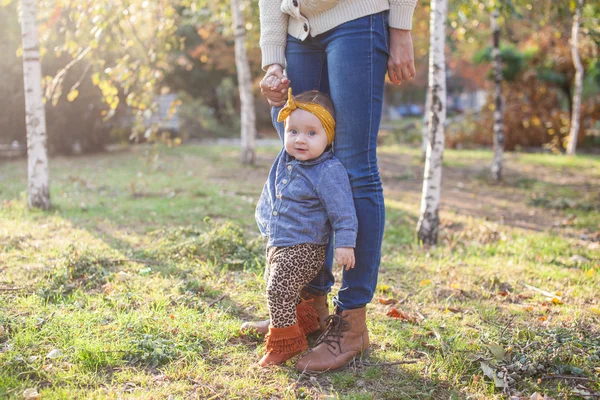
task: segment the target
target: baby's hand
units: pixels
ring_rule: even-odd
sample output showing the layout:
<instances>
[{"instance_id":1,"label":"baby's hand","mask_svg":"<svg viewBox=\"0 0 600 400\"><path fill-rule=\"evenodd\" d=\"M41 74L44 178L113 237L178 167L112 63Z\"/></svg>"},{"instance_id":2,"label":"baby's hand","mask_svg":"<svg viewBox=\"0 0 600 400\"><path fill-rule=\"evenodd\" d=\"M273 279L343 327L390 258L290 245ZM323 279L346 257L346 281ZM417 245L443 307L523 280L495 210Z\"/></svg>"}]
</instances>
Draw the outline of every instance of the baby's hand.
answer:
<instances>
[{"instance_id":1,"label":"baby's hand","mask_svg":"<svg viewBox=\"0 0 600 400\"><path fill-rule=\"evenodd\" d=\"M335 248L335 259L338 265L345 266L347 270L354 268L355 264L354 248Z\"/></svg>"}]
</instances>

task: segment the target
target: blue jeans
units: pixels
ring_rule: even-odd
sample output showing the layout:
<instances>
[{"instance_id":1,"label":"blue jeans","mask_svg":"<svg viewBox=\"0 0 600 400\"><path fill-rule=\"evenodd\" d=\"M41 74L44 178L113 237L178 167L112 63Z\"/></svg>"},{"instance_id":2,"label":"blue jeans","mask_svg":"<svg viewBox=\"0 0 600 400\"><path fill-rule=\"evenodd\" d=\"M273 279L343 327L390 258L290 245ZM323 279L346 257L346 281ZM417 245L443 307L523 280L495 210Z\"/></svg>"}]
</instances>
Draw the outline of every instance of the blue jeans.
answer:
<instances>
[{"instance_id":1,"label":"blue jeans","mask_svg":"<svg viewBox=\"0 0 600 400\"><path fill-rule=\"evenodd\" d=\"M388 11L350 21L322 34L301 41L289 35L286 50L287 72L294 94L315 89L330 95L335 106L336 130L334 145L334 154L348 170L358 221L358 233L355 251L355 268L348 271L344 270L341 288L333 303L342 310L361 308L371 301L376 287L380 260L385 218L383 191L377 163L376 150L378 132L381 118L385 76L389 51ZM335 281L332 274L333 254L333 244L330 240L324 267L305 289L316 294L328 293ZM279 134L283 138L283 123L276 123L276 116L280 108L272 108L273 122Z\"/></svg>"}]
</instances>

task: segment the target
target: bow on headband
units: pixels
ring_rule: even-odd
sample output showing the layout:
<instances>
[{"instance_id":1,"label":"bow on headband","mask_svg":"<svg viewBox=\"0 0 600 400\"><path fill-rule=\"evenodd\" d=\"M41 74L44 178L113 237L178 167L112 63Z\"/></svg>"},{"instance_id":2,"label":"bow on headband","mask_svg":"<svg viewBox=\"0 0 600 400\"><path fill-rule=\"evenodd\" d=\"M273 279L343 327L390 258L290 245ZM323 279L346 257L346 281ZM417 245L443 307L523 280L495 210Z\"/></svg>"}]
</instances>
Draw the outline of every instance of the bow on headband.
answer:
<instances>
[{"instance_id":1,"label":"bow on headband","mask_svg":"<svg viewBox=\"0 0 600 400\"><path fill-rule=\"evenodd\" d=\"M292 94L292 89L288 88L288 100L285 106L281 110L278 115L278 122L284 121L295 110L299 108L314 114L320 121L326 133L328 140L328 145L332 144L335 134L335 120L329 111L324 107L318 104L309 102L296 102Z\"/></svg>"}]
</instances>

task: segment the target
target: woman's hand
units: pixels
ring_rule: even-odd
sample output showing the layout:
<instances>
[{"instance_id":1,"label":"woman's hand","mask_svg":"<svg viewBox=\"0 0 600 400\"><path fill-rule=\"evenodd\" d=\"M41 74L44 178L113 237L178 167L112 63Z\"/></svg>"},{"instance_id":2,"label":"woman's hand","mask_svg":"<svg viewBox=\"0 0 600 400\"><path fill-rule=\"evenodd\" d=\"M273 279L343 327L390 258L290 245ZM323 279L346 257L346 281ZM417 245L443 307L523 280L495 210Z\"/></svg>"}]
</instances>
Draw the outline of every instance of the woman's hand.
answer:
<instances>
[{"instance_id":1,"label":"woman's hand","mask_svg":"<svg viewBox=\"0 0 600 400\"><path fill-rule=\"evenodd\" d=\"M391 82L395 84L399 84L404 80L411 80L416 74L414 63L414 52L411 34L409 30L390 28L390 55L388 61L388 75Z\"/></svg>"},{"instance_id":2,"label":"woman's hand","mask_svg":"<svg viewBox=\"0 0 600 400\"><path fill-rule=\"evenodd\" d=\"M273 64L268 67L265 75L260 83L261 93L267 98L270 105L276 107L285 104L287 97L287 92L290 85L290 80L284 75L282 66L278 64Z\"/></svg>"},{"instance_id":3,"label":"woman's hand","mask_svg":"<svg viewBox=\"0 0 600 400\"><path fill-rule=\"evenodd\" d=\"M345 269L348 270L354 268L355 264L354 248L335 248L335 259L338 265L345 266Z\"/></svg>"}]
</instances>

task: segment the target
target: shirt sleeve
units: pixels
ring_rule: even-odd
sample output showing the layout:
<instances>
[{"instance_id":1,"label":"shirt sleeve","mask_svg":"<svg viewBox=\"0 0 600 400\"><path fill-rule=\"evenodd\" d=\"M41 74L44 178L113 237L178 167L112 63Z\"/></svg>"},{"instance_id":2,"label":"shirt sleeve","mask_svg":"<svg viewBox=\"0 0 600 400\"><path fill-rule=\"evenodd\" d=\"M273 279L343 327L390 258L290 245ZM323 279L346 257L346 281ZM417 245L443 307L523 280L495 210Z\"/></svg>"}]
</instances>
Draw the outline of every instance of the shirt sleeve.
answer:
<instances>
[{"instance_id":1,"label":"shirt sleeve","mask_svg":"<svg viewBox=\"0 0 600 400\"><path fill-rule=\"evenodd\" d=\"M327 213L335 235L335 248L346 247L354 248L356 245L356 240L358 225L352 191L346 169L341 164L337 163L326 169L317 186L317 193Z\"/></svg>"},{"instance_id":2,"label":"shirt sleeve","mask_svg":"<svg viewBox=\"0 0 600 400\"><path fill-rule=\"evenodd\" d=\"M389 23L390 27L394 28L407 30L411 30L412 26L412 19L417 0L390 0L390 4Z\"/></svg>"},{"instance_id":3,"label":"shirt sleeve","mask_svg":"<svg viewBox=\"0 0 600 400\"><path fill-rule=\"evenodd\" d=\"M278 64L285 68L285 51L287 40L288 20L290 16L280 11L281 0L259 0L260 34L260 44L262 56L262 67L264 71L269 65Z\"/></svg>"}]
</instances>

